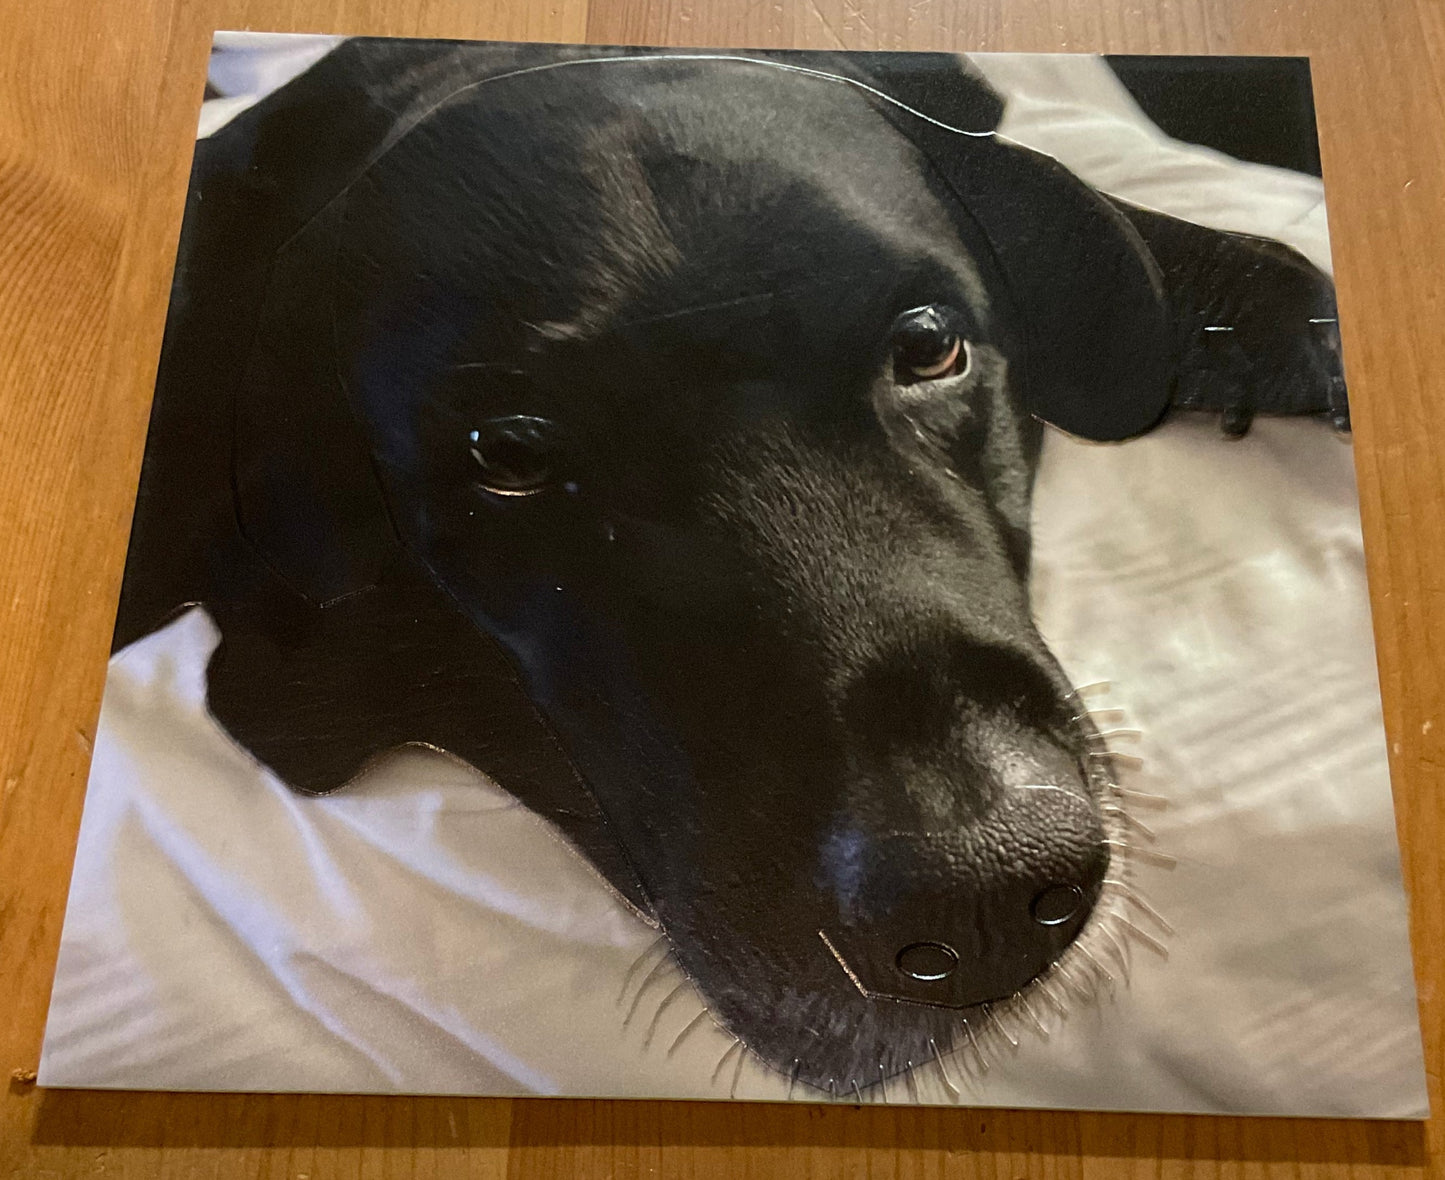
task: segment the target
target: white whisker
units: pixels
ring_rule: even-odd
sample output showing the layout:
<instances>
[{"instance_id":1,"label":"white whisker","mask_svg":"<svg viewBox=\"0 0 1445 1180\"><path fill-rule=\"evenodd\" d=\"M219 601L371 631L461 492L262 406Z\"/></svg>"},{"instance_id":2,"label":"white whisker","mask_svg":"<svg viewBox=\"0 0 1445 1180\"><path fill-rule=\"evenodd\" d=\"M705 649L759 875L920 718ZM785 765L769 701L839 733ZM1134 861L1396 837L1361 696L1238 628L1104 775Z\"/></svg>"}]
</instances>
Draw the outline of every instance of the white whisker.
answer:
<instances>
[{"instance_id":1,"label":"white whisker","mask_svg":"<svg viewBox=\"0 0 1445 1180\"><path fill-rule=\"evenodd\" d=\"M961 1092L957 1089L949 1075L945 1064L934 1039L930 1037L929 1045L944 1085L956 1101L962 1097Z\"/></svg>"},{"instance_id":2,"label":"white whisker","mask_svg":"<svg viewBox=\"0 0 1445 1180\"><path fill-rule=\"evenodd\" d=\"M743 1050L738 1055L729 1090L729 1098L735 1100L739 1081L747 1056L746 1046L742 1046ZM742 1045L741 1040L737 1044Z\"/></svg>"},{"instance_id":3,"label":"white whisker","mask_svg":"<svg viewBox=\"0 0 1445 1180\"><path fill-rule=\"evenodd\" d=\"M725 1051L715 1066L711 1076L711 1083L716 1084L723 1068L734 1053L740 1051L743 1047L741 1040L737 1038Z\"/></svg>"},{"instance_id":4,"label":"white whisker","mask_svg":"<svg viewBox=\"0 0 1445 1180\"><path fill-rule=\"evenodd\" d=\"M1126 765L1132 768L1137 768L1143 765L1143 759L1135 754L1104 749L1089 751L1086 756L1100 762Z\"/></svg>"},{"instance_id":5,"label":"white whisker","mask_svg":"<svg viewBox=\"0 0 1445 1180\"><path fill-rule=\"evenodd\" d=\"M661 935L646 947L627 970L616 1003L621 1004L625 998L631 981L642 964L654 951L668 943L667 935Z\"/></svg>"},{"instance_id":6,"label":"white whisker","mask_svg":"<svg viewBox=\"0 0 1445 1180\"><path fill-rule=\"evenodd\" d=\"M970 1045L973 1050L982 1073L988 1073L990 1064L983 1053L973 1029L969 1021L964 1018L963 1023Z\"/></svg>"},{"instance_id":7,"label":"white whisker","mask_svg":"<svg viewBox=\"0 0 1445 1180\"><path fill-rule=\"evenodd\" d=\"M1077 952L1089 962L1103 979L1111 996L1115 994L1116 988L1116 982L1113 976L1094 953L1086 946L1076 942Z\"/></svg>"},{"instance_id":8,"label":"white whisker","mask_svg":"<svg viewBox=\"0 0 1445 1180\"><path fill-rule=\"evenodd\" d=\"M1116 805L1108 804L1102 806L1102 810L1109 814L1117 815L1124 824L1136 831L1145 838L1152 841L1158 838L1154 831L1123 808Z\"/></svg>"},{"instance_id":9,"label":"white whisker","mask_svg":"<svg viewBox=\"0 0 1445 1180\"><path fill-rule=\"evenodd\" d=\"M652 982L659 978L662 971L671 965L671 957L669 953L663 957L646 975L634 995L632 1003L622 1023L625 1028L636 1014L642 997Z\"/></svg>"},{"instance_id":10,"label":"white whisker","mask_svg":"<svg viewBox=\"0 0 1445 1180\"><path fill-rule=\"evenodd\" d=\"M1075 723L1088 719L1093 719L1097 721L1124 721L1127 712L1122 708L1114 707L1107 707L1098 709L1087 709L1071 718Z\"/></svg>"},{"instance_id":11,"label":"white whisker","mask_svg":"<svg viewBox=\"0 0 1445 1180\"><path fill-rule=\"evenodd\" d=\"M1152 920L1166 934L1172 935L1175 931L1173 927L1161 913L1145 899L1128 882L1106 879L1104 883L1114 886L1119 895Z\"/></svg>"},{"instance_id":12,"label":"white whisker","mask_svg":"<svg viewBox=\"0 0 1445 1180\"><path fill-rule=\"evenodd\" d=\"M1014 999L1018 1006L1022 1009L1032 1022L1041 1038L1045 1040L1049 1039L1049 1030L1034 1008L1026 991L1017 994Z\"/></svg>"},{"instance_id":13,"label":"white whisker","mask_svg":"<svg viewBox=\"0 0 1445 1180\"><path fill-rule=\"evenodd\" d=\"M1114 789L1117 796L1125 802L1157 810L1167 809L1169 805L1169 800L1162 796L1138 791L1122 787L1116 785Z\"/></svg>"},{"instance_id":14,"label":"white whisker","mask_svg":"<svg viewBox=\"0 0 1445 1180\"><path fill-rule=\"evenodd\" d=\"M1019 1049L1019 1043L1005 1026L992 1005L985 1005L983 1009L986 1021L1000 1033L1013 1049Z\"/></svg>"},{"instance_id":15,"label":"white whisker","mask_svg":"<svg viewBox=\"0 0 1445 1180\"><path fill-rule=\"evenodd\" d=\"M677 1035L666 1052L669 1057L673 1054L685 1037L697 1028L709 1015L708 1009L703 1007L684 1027Z\"/></svg>"},{"instance_id":16,"label":"white whisker","mask_svg":"<svg viewBox=\"0 0 1445 1180\"><path fill-rule=\"evenodd\" d=\"M1178 861L1173 857L1157 851L1131 844L1123 841L1107 839L1101 842L1108 847L1119 849L1128 856L1166 868L1175 868Z\"/></svg>"},{"instance_id":17,"label":"white whisker","mask_svg":"<svg viewBox=\"0 0 1445 1180\"><path fill-rule=\"evenodd\" d=\"M690 985L690 981L684 977L663 999L654 1013L644 1037L643 1042L644 1048L649 1047L657 1029L661 1017L671 1002L684 992Z\"/></svg>"},{"instance_id":18,"label":"white whisker","mask_svg":"<svg viewBox=\"0 0 1445 1180\"><path fill-rule=\"evenodd\" d=\"M1093 995L1093 989L1077 977L1061 958L1054 964L1053 971L1065 982L1076 997L1087 1002Z\"/></svg>"},{"instance_id":19,"label":"white whisker","mask_svg":"<svg viewBox=\"0 0 1445 1180\"><path fill-rule=\"evenodd\" d=\"M1060 1017L1067 1018L1069 1010L1068 1006L1057 993L1055 976L1050 974L1041 978L1038 983L1040 993L1054 1008Z\"/></svg>"},{"instance_id":20,"label":"white whisker","mask_svg":"<svg viewBox=\"0 0 1445 1180\"><path fill-rule=\"evenodd\" d=\"M1096 927L1101 935L1105 938L1114 951L1119 963L1120 969L1126 983L1129 979L1131 967L1127 944L1119 937L1108 921L1103 921ZM1112 911L1107 917L1114 918Z\"/></svg>"},{"instance_id":21,"label":"white whisker","mask_svg":"<svg viewBox=\"0 0 1445 1180\"><path fill-rule=\"evenodd\" d=\"M1125 916L1120 913L1117 917L1119 923L1124 929L1167 960L1169 955L1168 948L1159 940L1150 935Z\"/></svg>"}]
</instances>

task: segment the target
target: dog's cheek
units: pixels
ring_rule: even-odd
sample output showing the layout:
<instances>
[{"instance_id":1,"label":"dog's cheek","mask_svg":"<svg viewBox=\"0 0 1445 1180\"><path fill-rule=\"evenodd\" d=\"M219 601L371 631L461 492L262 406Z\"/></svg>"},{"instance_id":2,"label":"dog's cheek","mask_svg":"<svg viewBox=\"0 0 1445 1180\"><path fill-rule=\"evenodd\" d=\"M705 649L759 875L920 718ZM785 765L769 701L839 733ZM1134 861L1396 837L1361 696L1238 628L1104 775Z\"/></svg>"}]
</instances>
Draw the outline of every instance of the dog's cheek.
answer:
<instances>
[{"instance_id":1,"label":"dog's cheek","mask_svg":"<svg viewBox=\"0 0 1445 1180\"><path fill-rule=\"evenodd\" d=\"M983 489L992 513L1003 527L1004 539L1016 572L1022 577L1027 569L1030 547L1033 475L1042 445L1043 423L1022 412L1009 386L1005 365L997 361L997 374L979 390L974 401L974 412L964 432L954 439L950 455L963 481Z\"/></svg>"}]
</instances>

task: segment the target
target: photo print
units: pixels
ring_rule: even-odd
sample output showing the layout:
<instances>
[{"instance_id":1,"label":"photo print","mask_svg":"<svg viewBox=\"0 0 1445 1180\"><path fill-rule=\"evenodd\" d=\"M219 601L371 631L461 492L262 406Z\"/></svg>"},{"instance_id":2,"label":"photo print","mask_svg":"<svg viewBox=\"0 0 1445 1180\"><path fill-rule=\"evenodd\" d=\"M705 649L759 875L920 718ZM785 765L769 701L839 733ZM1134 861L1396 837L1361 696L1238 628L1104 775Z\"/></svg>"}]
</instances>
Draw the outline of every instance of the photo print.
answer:
<instances>
[{"instance_id":1,"label":"photo print","mask_svg":"<svg viewBox=\"0 0 1445 1180\"><path fill-rule=\"evenodd\" d=\"M1303 60L689 50L218 34L215 43L40 1074L47 1086L700 1098L1424 1117L1424 1080L1350 447L1350 420L1307 63Z\"/></svg>"}]
</instances>

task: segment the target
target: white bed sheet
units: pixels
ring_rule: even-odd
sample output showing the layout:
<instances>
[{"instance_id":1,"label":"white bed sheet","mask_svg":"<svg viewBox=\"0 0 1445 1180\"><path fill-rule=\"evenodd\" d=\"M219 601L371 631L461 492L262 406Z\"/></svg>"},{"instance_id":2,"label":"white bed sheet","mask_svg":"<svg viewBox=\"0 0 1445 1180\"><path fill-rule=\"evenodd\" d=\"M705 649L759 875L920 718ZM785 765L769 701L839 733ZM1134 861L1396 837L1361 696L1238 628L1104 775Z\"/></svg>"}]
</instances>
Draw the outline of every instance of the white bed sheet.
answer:
<instances>
[{"instance_id":1,"label":"white bed sheet","mask_svg":"<svg viewBox=\"0 0 1445 1180\"><path fill-rule=\"evenodd\" d=\"M1426 1098L1350 451L1317 421L1261 421L1241 443L1225 442L1212 422L1187 419L1122 446L1093 446L1050 435L1036 496L1035 604L1039 625L1077 684L1101 679L1144 732L1130 785L1168 797L1172 807L1150 819L1179 866L1142 871L1140 886L1176 927L1166 959L1138 946L1128 987L1001 1054L987 1074L954 1068L968 1102L1021 1106L1424 1117ZM653 1017L668 986L655 982L628 1023L620 995L629 968L656 937L546 824L476 772L423 750L399 753L340 795L321 800L296 797L230 742L204 711L204 667L217 633L197 609L111 661L39 1076L43 1085L191 1089L784 1098L787 1083L751 1061L713 1076L732 1040L705 1020L670 1053L672 1039L702 1007L690 992ZM1099 59L988 55L974 60L1010 100L1003 130L1114 194L1204 223L1280 237L1328 267L1328 240L1319 181L1168 141L1145 119ZM233 106L309 64L317 45L282 44L274 57L253 40L224 90ZM915 1075L919 1101L953 1102L934 1069ZM909 1100L909 1084L895 1080L886 1098Z\"/></svg>"}]
</instances>

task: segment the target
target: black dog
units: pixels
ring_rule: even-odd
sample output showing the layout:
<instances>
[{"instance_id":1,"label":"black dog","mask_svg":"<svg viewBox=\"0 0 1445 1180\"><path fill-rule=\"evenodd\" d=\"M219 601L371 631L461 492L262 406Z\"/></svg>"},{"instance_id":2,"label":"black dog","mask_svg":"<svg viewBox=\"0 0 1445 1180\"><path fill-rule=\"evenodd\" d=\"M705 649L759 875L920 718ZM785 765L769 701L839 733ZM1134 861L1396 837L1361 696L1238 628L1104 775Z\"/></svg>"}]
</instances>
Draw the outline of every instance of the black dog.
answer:
<instances>
[{"instance_id":1,"label":"black dog","mask_svg":"<svg viewBox=\"0 0 1445 1180\"><path fill-rule=\"evenodd\" d=\"M205 604L224 636L209 669L211 711L244 747L300 791L330 792L398 744L427 743L466 758L558 825L621 894L660 928L717 1019L767 1064L805 1084L843 1094L949 1051L974 1012L1024 993L1074 942L1103 890L1111 850L1095 734L1031 620L1027 587L1030 488L1044 420L1093 439L1121 439L1152 427L1170 404L1223 411L1237 434L1253 412L1325 413L1347 426L1330 283L1291 250L1110 203L1053 162L994 137L1000 100L952 57L732 55L352 41L198 148L116 639L122 648L191 603Z\"/></svg>"}]
</instances>

